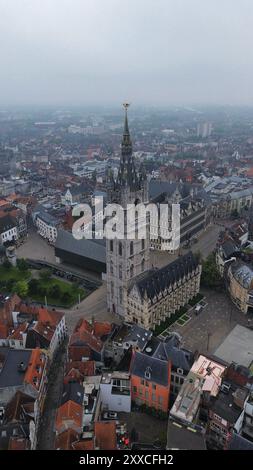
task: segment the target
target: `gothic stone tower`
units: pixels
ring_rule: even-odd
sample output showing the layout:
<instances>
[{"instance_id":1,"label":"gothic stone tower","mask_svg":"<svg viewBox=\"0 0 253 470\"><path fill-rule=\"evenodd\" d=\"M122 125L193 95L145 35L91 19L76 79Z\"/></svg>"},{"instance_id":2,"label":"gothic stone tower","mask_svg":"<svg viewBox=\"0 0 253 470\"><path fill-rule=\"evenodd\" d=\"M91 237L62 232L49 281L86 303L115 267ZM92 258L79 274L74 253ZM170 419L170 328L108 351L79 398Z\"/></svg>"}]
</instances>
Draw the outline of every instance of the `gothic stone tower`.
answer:
<instances>
[{"instance_id":1,"label":"gothic stone tower","mask_svg":"<svg viewBox=\"0 0 253 470\"><path fill-rule=\"evenodd\" d=\"M149 237L142 239L135 238L130 240L125 237L121 239L106 240L107 288L107 305L109 310L123 318L127 315L127 311L128 289L131 283L132 279L149 269ZM127 216L127 204L148 203L148 183L144 171L137 173L132 152L132 144L129 131L128 123L127 110L129 105L124 103L125 115L124 129L121 147L121 158L119 172L116 180L111 176L109 181L108 202L120 204L124 209L125 220Z\"/></svg>"}]
</instances>

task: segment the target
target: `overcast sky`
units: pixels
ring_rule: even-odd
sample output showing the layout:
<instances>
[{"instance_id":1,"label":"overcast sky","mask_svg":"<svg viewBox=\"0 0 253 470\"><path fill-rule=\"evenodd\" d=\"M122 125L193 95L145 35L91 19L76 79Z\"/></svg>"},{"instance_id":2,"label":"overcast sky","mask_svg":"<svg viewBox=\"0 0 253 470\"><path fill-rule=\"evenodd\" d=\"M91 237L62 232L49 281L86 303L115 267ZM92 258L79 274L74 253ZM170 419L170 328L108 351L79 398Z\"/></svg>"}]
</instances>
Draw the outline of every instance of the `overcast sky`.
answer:
<instances>
[{"instance_id":1,"label":"overcast sky","mask_svg":"<svg viewBox=\"0 0 253 470\"><path fill-rule=\"evenodd\" d=\"M139 104L165 105L176 104L253 104L253 0L0 0L0 105L13 104L93 104L114 105L126 100Z\"/></svg>"}]
</instances>

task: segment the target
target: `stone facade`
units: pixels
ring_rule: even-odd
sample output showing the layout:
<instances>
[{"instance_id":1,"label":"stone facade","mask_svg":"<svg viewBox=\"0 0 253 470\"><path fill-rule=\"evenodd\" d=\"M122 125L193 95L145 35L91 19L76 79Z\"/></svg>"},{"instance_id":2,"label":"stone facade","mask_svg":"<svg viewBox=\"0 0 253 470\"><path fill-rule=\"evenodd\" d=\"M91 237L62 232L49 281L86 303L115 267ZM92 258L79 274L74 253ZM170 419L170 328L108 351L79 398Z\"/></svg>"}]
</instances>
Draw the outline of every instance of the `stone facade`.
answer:
<instances>
[{"instance_id":1,"label":"stone facade","mask_svg":"<svg viewBox=\"0 0 253 470\"><path fill-rule=\"evenodd\" d=\"M108 310L118 315L123 319L129 322L137 323L147 329L153 328L182 307L199 292L200 283L201 267L191 252L162 268L158 270L149 270L150 258L150 248L149 223L146 216L141 222L146 230L148 228L146 238L140 239L136 238L136 214L130 228L131 238L123 236L122 238L106 239L106 259L107 301ZM118 203L124 210L124 220L127 221L128 211L127 204L148 204L148 183L144 172L136 172L132 151L132 145L128 125L126 105L125 123L121 151L121 161L117 180L110 176L108 192L108 203Z\"/></svg>"},{"instance_id":2,"label":"stone facade","mask_svg":"<svg viewBox=\"0 0 253 470\"><path fill-rule=\"evenodd\" d=\"M199 292L201 272L201 267L191 251L163 268L151 271L148 275L141 279L135 281L129 291L128 298L127 320L139 324L147 329L153 329L168 317L172 315L183 306Z\"/></svg>"},{"instance_id":3,"label":"stone facade","mask_svg":"<svg viewBox=\"0 0 253 470\"><path fill-rule=\"evenodd\" d=\"M127 300L129 284L132 279L145 271L149 269L149 239L114 239L106 239L107 296L107 306L110 311L124 318L127 311ZM144 174L137 174L132 154L132 147L128 125L127 114L127 109L126 107L125 123L122 143L121 148L121 161L118 176L116 181L111 177L109 182L108 199L108 203L118 203L124 210L124 220L127 220L127 204L148 203L148 184ZM135 221L133 221L133 229L135 232Z\"/></svg>"}]
</instances>

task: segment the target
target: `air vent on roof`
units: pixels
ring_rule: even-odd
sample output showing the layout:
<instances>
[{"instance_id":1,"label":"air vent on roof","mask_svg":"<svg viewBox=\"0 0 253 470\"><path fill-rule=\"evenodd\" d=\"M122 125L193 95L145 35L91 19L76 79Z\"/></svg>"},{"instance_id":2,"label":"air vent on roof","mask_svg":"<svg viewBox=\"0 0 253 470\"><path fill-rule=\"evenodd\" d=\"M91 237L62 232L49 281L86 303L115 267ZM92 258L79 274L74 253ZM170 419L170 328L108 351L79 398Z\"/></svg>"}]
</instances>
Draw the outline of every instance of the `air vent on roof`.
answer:
<instances>
[{"instance_id":1,"label":"air vent on roof","mask_svg":"<svg viewBox=\"0 0 253 470\"><path fill-rule=\"evenodd\" d=\"M20 364L18 366L18 371L21 372L25 372L27 368L24 363L25 362L20 362Z\"/></svg>"},{"instance_id":2,"label":"air vent on roof","mask_svg":"<svg viewBox=\"0 0 253 470\"><path fill-rule=\"evenodd\" d=\"M147 346L146 351L147 353L151 353L152 352L152 348L148 347Z\"/></svg>"},{"instance_id":3,"label":"air vent on roof","mask_svg":"<svg viewBox=\"0 0 253 470\"><path fill-rule=\"evenodd\" d=\"M230 390L231 386L231 385L227 383L223 383L221 386L221 391L226 394L228 394Z\"/></svg>"}]
</instances>

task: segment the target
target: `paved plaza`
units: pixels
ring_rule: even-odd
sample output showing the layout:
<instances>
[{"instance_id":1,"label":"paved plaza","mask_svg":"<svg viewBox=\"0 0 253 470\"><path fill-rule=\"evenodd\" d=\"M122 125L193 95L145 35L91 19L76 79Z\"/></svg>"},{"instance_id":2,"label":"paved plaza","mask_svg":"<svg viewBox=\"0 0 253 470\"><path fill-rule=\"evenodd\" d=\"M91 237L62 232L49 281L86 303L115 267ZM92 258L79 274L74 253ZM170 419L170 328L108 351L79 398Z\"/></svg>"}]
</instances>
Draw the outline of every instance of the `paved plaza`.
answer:
<instances>
[{"instance_id":1,"label":"paved plaza","mask_svg":"<svg viewBox=\"0 0 253 470\"><path fill-rule=\"evenodd\" d=\"M248 322L248 318L235 307L228 297L226 293L222 293L210 290L204 290L200 290L206 297L207 306L196 316L193 309L191 313L191 320L184 325L181 326L176 323L170 327L170 331L177 331L183 338L183 346L189 349L193 352L198 351L202 353L206 353L213 354L214 352L234 327L237 324L247 326Z\"/></svg>"}]
</instances>

